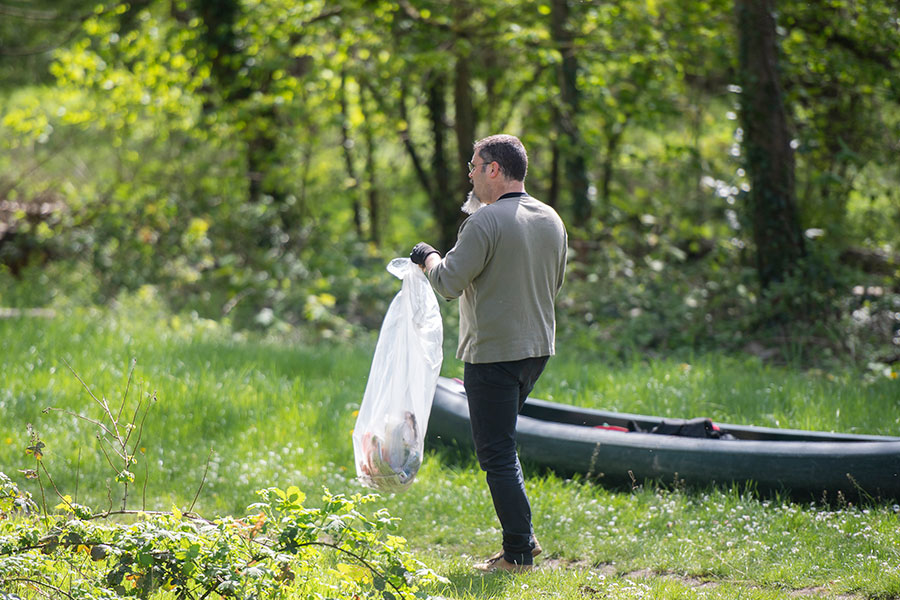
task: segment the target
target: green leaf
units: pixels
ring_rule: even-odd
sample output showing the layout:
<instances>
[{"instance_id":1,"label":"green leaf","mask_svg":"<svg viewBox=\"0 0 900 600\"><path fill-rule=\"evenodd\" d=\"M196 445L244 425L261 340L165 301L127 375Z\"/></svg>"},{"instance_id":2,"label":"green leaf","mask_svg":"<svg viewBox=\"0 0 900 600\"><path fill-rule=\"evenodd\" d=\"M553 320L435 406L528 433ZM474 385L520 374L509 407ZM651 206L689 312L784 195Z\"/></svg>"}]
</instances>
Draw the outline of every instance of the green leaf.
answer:
<instances>
[{"instance_id":1,"label":"green leaf","mask_svg":"<svg viewBox=\"0 0 900 600\"><path fill-rule=\"evenodd\" d=\"M302 505L306 498L306 496L298 487L294 486L290 486L285 493L285 498L287 501L296 505Z\"/></svg>"},{"instance_id":2,"label":"green leaf","mask_svg":"<svg viewBox=\"0 0 900 600\"><path fill-rule=\"evenodd\" d=\"M341 576L345 578L360 584L367 583L372 579L372 573L367 569L358 565L354 565L341 563L336 567Z\"/></svg>"}]
</instances>

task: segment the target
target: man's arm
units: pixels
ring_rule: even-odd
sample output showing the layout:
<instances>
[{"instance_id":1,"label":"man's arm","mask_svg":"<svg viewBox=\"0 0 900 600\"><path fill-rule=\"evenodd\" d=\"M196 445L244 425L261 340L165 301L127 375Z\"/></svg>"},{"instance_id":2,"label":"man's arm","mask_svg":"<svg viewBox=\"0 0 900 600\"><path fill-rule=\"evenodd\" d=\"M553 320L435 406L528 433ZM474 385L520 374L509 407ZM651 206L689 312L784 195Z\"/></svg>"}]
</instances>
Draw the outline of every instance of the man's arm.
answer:
<instances>
[{"instance_id":1,"label":"man's arm","mask_svg":"<svg viewBox=\"0 0 900 600\"><path fill-rule=\"evenodd\" d=\"M456 245L441 259L439 255L426 262L426 274L434 289L439 295L447 299L458 298L471 283L483 270L490 254L490 236L483 225L470 217L461 226Z\"/></svg>"}]
</instances>

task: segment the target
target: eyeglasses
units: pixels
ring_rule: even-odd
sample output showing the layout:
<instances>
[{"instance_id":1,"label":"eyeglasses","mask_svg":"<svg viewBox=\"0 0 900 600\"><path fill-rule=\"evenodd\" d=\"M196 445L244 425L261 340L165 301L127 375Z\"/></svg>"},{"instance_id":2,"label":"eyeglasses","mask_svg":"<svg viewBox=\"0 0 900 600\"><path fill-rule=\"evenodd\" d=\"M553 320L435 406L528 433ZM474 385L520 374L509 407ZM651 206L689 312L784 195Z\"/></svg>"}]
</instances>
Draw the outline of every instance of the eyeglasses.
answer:
<instances>
[{"instance_id":1,"label":"eyeglasses","mask_svg":"<svg viewBox=\"0 0 900 600\"><path fill-rule=\"evenodd\" d=\"M483 166L492 164L493 161L488 161L477 165L471 162L467 162L468 168L468 173L471 175L474 171L476 167L483 167Z\"/></svg>"}]
</instances>

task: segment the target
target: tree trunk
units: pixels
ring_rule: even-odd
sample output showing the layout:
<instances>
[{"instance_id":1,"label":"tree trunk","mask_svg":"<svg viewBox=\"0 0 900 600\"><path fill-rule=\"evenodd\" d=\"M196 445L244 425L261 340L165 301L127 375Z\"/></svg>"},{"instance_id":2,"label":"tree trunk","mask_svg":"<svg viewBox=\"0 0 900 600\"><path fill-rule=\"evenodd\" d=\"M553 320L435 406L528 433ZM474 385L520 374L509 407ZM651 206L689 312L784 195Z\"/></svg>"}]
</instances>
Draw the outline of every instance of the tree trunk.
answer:
<instances>
[{"instance_id":1,"label":"tree trunk","mask_svg":"<svg viewBox=\"0 0 900 600\"><path fill-rule=\"evenodd\" d=\"M367 148L366 167L367 187L366 191L369 215L369 222L370 240L377 248L381 243L380 208L380 202L378 193L376 167L375 166L375 147L374 138L370 127L365 130L365 137Z\"/></svg>"},{"instance_id":2,"label":"tree trunk","mask_svg":"<svg viewBox=\"0 0 900 600\"><path fill-rule=\"evenodd\" d=\"M459 210L471 186L465 166L472 156L477 118L475 109L471 82L472 76L470 68L476 54L469 40L462 39L457 35L454 41L455 57L453 90L454 112L454 130L456 142L456 165L452 170L455 174L455 185L447 189L450 193L444 200L447 210L446 216L441 225L442 236L449 242L448 248L455 244L459 226L465 215ZM464 28L470 17L473 10L469 2L454 2L454 20L459 27Z\"/></svg>"},{"instance_id":3,"label":"tree trunk","mask_svg":"<svg viewBox=\"0 0 900 600\"><path fill-rule=\"evenodd\" d=\"M375 156L376 148L373 132L373 126L370 120L370 109L366 93L361 93L361 106L363 111L364 127L364 136L366 144L366 161L365 165L366 181L366 191L369 215L369 226L370 240L375 246L379 246L381 242L380 203L378 192Z\"/></svg>"},{"instance_id":4,"label":"tree trunk","mask_svg":"<svg viewBox=\"0 0 900 600\"><path fill-rule=\"evenodd\" d=\"M451 177L445 145L446 121L446 81L443 74L435 73L428 84L427 93L427 106L431 124L433 144L432 165L431 171L434 182L434 190L430 197L433 212L439 231L439 244L438 249L443 253L450 249L454 243L456 230L449 227L448 195L452 195Z\"/></svg>"},{"instance_id":5,"label":"tree trunk","mask_svg":"<svg viewBox=\"0 0 900 600\"><path fill-rule=\"evenodd\" d=\"M756 251L758 278L763 289L792 275L806 251L796 208L793 153L790 145L791 141L778 73L776 27L773 15L774 0L736 0L739 52L740 104L746 169L752 186L749 195L749 211Z\"/></svg>"},{"instance_id":6,"label":"tree trunk","mask_svg":"<svg viewBox=\"0 0 900 600\"><path fill-rule=\"evenodd\" d=\"M458 55L456 59L454 87L455 131L457 146L458 183L454 196L451 200L455 207L459 207L463 202L471 186L466 169L462 168L471 159L475 138L476 116L472 95L470 65L471 56ZM454 215L454 233L459 220L458 215Z\"/></svg>"},{"instance_id":7,"label":"tree trunk","mask_svg":"<svg viewBox=\"0 0 900 600\"><path fill-rule=\"evenodd\" d=\"M625 122L619 128L611 127L607 128L606 149L601 168L599 197L604 205L609 205L611 190L611 186L614 173L614 167L619 151L619 144L624 134L625 126Z\"/></svg>"},{"instance_id":8,"label":"tree trunk","mask_svg":"<svg viewBox=\"0 0 900 600\"><path fill-rule=\"evenodd\" d=\"M558 139L554 139L551 143L551 159L550 182L547 204L555 208L558 206L559 191L559 166L560 158L559 143Z\"/></svg>"},{"instance_id":9,"label":"tree trunk","mask_svg":"<svg viewBox=\"0 0 900 600\"><path fill-rule=\"evenodd\" d=\"M354 226L358 240L363 240L362 211L360 197L360 186L353 159L352 150L354 144L350 134L350 119L346 94L346 73L342 71L339 93L339 101L341 112L341 132L342 148L347 175L347 183L346 187L351 199Z\"/></svg>"},{"instance_id":10,"label":"tree trunk","mask_svg":"<svg viewBox=\"0 0 900 600\"><path fill-rule=\"evenodd\" d=\"M551 35L554 43L562 55L562 60L558 67L558 84L560 92L561 105L557 115L558 119L557 128L564 139L562 146L564 168L572 203L573 214L575 222L584 225L590 217L592 209L589 196L589 182L583 144L577 122L579 107L579 92L577 85L578 64L569 23L570 15L568 0L553 0L551 6Z\"/></svg>"}]
</instances>

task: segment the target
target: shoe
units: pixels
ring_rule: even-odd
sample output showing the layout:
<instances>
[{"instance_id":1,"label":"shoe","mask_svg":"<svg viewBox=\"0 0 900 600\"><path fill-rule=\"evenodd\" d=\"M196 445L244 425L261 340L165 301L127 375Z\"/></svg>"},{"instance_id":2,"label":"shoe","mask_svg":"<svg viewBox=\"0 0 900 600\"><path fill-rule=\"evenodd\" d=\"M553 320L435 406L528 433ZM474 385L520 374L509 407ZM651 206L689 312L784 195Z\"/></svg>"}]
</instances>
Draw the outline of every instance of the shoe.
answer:
<instances>
[{"instance_id":1,"label":"shoe","mask_svg":"<svg viewBox=\"0 0 900 600\"><path fill-rule=\"evenodd\" d=\"M503 557L501 552L501 555L489 559L483 563L476 564L474 568L481 571L488 572L492 572L503 571L513 573L522 573L530 571L536 567L532 564L525 565L509 562Z\"/></svg>"},{"instance_id":2,"label":"shoe","mask_svg":"<svg viewBox=\"0 0 900 600\"><path fill-rule=\"evenodd\" d=\"M536 536L531 536L534 543L534 547L532 551L532 556L535 557L542 553L542 548ZM504 551L502 550L487 559L484 564L490 563L504 557Z\"/></svg>"}]
</instances>

